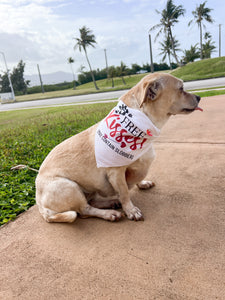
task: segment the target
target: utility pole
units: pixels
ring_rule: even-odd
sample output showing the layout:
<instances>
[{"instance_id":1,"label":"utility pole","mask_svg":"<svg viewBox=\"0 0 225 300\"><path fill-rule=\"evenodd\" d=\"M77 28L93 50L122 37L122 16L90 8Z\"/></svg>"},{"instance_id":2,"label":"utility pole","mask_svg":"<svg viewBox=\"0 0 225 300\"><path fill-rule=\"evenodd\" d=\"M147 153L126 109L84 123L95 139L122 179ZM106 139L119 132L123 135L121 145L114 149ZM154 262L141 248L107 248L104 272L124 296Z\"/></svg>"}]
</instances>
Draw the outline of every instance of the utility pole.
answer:
<instances>
[{"instance_id":1,"label":"utility pole","mask_svg":"<svg viewBox=\"0 0 225 300\"><path fill-rule=\"evenodd\" d=\"M108 68L108 64L107 59L106 49L104 49L105 55L106 66L107 76L107 80L109 76Z\"/></svg>"},{"instance_id":2,"label":"utility pole","mask_svg":"<svg viewBox=\"0 0 225 300\"><path fill-rule=\"evenodd\" d=\"M5 55L4 53L0 51L1 55L2 54L4 61L6 69L7 76L8 76L9 83L11 90L12 98L15 102L15 96L13 87L10 76L6 61Z\"/></svg>"},{"instance_id":3,"label":"utility pole","mask_svg":"<svg viewBox=\"0 0 225 300\"><path fill-rule=\"evenodd\" d=\"M45 93L43 84L40 71L38 63L37 65L39 76L40 81L42 92L43 93Z\"/></svg>"},{"instance_id":4,"label":"utility pole","mask_svg":"<svg viewBox=\"0 0 225 300\"><path fill-rule=\"evenodd\" d=\"M151 70L151 73L154 73L154 68L153 61L152 52L151 37L150 32L149 35L149 41L150 55Z\"/></svg>"},{"instance_id":5,"label":"utility pole","mask_svg":"<svg viewBox=\"0 0 225 300\"><path fill-rule=\"evenodd\" d=\"M221 57L221 25L223 24L219 24L219 57Z\"/></svg>"}]
</instances>

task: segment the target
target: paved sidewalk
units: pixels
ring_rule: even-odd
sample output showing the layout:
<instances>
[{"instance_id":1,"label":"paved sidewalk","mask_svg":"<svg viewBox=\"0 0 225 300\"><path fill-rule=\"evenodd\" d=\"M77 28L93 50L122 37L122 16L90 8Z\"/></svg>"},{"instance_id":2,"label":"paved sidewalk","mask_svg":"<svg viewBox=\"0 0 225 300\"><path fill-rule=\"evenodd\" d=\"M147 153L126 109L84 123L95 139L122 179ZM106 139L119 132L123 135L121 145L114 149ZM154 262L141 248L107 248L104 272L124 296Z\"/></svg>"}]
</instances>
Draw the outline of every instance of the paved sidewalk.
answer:
<instances>
[{"instance_id":1,"label":"paved sidewalk","mask_svg":"<svg viewBox=\"0 0 225 300\"><path fill-rule=\"evenodd\" d=\"M163 129L161 136L155 145L157 157L148 176L157 184L151 191L140 191L134 187L132 193L133 202L144 212L145 222L133 222L126 219L113 223L98 219L78 219L72 224L48 224L40 216L35 206L15 220L0 229L0 299L40 300L45 299L94 299L121 300L144 299L200 300L225 299L225 95L202 99L200 106L204 109L203 113L197 111L188 116L174 116Z\"/></svg>"}]
</instances>

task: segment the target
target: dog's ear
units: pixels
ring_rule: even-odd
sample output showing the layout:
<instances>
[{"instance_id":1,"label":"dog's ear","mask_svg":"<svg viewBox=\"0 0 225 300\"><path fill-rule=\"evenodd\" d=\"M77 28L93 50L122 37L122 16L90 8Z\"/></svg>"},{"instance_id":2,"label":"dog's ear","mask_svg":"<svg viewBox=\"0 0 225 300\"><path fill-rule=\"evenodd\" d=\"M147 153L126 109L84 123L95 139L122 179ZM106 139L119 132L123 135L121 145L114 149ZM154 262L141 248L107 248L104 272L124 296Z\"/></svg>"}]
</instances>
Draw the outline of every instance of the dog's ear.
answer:
<instances>
[{"instance_id":1,"label":"dog's ear","mask_svg":"<svg viewBox=\"0 0 225 300\"><path fill-rule=\"evenodd\" d=\"M144 103L145 102L149 100L151 101L155 101L158 97L160 93L162 88L162 84L159 78L155 80L150 82L145 82L143 85L143 90L142 97L140 105L141 108Z\"/></svg>"}]
</instances>

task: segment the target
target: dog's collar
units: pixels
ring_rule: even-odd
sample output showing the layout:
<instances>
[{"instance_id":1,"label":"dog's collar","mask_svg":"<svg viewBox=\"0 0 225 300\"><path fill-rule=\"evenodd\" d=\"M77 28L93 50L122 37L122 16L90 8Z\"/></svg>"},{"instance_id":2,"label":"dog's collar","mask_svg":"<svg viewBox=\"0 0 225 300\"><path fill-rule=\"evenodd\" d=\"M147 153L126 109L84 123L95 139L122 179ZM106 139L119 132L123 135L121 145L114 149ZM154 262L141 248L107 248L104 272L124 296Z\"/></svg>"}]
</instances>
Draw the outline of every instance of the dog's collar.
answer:
<instances>
[{"instance_id":1,"label":"dog's collar","mask_svg":"<svg viewBox=\"0 0 225 300\"><path fill-rule=\"evenodd\" d=\"M151 144L155 138L159 136L160 131L144 113L136 109L131 108L125 105L121 99L118 103L111 111L100 123L96 131L95 140L95 154L97 167L115 167L129 165L138 159L153 146Z\"/></svg>"}]
</instances>

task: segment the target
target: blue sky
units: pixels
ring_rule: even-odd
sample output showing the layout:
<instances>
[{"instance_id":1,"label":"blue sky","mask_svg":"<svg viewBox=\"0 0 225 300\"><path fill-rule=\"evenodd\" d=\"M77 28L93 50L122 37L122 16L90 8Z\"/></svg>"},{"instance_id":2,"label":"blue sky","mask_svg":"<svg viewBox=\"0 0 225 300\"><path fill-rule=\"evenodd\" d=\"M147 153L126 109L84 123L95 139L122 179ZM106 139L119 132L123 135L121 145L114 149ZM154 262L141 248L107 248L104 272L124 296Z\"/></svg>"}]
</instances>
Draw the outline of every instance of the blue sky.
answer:
<instances>
[{"instance_id":1,"label":"blue sky","mask_svg":"<svg viewBox=\"0 0 225 300\"><path fill-rule=\"evenodd\" d=\"M159 22L159 16L155 10L161 11L165 6L167 0L59 0L0 0L0 51L4 51L10 70L16 65L21 58L26 64L25 73L31 75L37 72L38 63L43 74L59 71L71 72L66 59L71 56L75 59L74 69L76 74L82 64L88 69L84 54L73 50L74 42L73 37L79 37L79 28L85 25L91 29L97 40L96 48L88 48L88 54L93 68L105 68L104 49L107 49L108 65L119 65L122 60L128 67L133 63L143 64L149 61L148 29ZM192 19L192 11L203 1L193 0L185 1L173 0L176 5L182 4L186 10L185 16L174 26L173 32L179 42L182 49L189 49L193 45L199 42L199 31L197 25L187 26L188 22ZM206 28L211 34L217 50L212 57L218 56L218 38L219 32L218 25L222 23L222 55L225 55L225 24L224 20L225 4L224 0L207 0L207 7L213 8L211 14L215 22L211 25L206 23ZM155 62L161 62L159 42L163 40L163 35L154 43L155 32L152 33L153 57ZM0 73L5 68L0 55ZM182 56L182 51L177 55Z\"/></svg>"}]
</instances>

